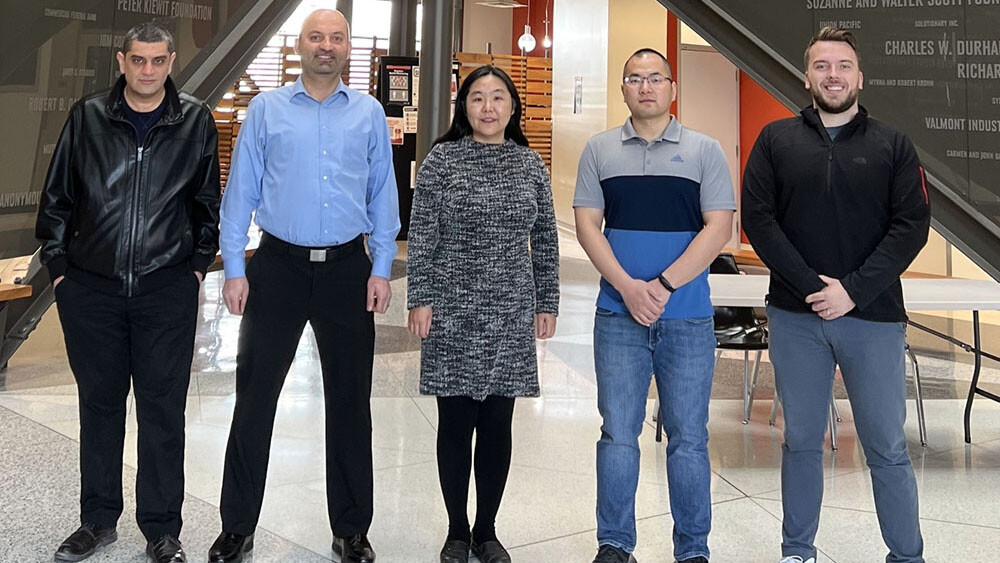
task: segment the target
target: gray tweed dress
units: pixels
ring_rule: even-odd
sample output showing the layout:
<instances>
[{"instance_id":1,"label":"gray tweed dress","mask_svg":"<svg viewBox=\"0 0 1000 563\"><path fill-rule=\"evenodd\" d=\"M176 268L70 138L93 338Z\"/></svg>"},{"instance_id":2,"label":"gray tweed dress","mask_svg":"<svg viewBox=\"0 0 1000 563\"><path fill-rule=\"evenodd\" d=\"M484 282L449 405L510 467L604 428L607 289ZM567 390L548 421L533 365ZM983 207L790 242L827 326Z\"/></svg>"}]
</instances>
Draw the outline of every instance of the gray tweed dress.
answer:
<instances>
[{"instance_id":1,"label":"gray tweed dress","mask_svg":"<svg viewBox=\"0 0 1000 563\"><path fill-rule=\"evenodd\" d=\"M557 313L559 297L558 242L549 177L541 158L531 149L509 141L499 145L481 144L468 137L458 141L438 144L429 153L419 170L412 210L407 252L408 308L431 306L432 320L429 335L422 343L420 393L441 396L465 396L480 400L490 395L507 397L539 396L534 321L535 313Z\"/></svg>"}]
</instances>

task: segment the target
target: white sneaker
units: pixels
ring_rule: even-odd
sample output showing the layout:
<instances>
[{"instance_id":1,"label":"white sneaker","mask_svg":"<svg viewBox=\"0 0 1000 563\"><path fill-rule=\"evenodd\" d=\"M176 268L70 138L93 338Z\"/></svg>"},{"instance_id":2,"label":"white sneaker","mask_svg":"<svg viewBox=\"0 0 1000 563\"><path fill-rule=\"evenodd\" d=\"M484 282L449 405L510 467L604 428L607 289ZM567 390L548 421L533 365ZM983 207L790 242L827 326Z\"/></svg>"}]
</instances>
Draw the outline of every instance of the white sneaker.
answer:
<instances>
[{"instance_id":1,"label":"white sneaker","mask_svg":"<svg viewBox=\"0 0 1000 563\"><path fill-rule=\"evenodd\" d=\"M810 558L804 561L801 557L797 556L790 556L782 559L780 563L815 563L815 558Z\"/></svg>"}]
</instances>

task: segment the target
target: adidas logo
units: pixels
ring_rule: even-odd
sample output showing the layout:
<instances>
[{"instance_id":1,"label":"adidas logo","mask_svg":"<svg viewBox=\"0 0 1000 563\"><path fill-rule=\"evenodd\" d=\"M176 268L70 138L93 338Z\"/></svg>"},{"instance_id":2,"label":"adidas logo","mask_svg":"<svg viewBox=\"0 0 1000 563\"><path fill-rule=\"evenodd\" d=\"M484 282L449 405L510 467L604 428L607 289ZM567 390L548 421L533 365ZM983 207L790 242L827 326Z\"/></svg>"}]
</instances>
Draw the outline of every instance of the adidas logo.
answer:
<instances>
[{"instance_id":1,"label":"adidas logo","mask_svg":"<svg viewBox=\"0 0 1000 563\"><path fill-rule=\"evenodd\" d=\"M681 163L685 162L683 158L682 158L680 154L676 155L669 160L672 162L676 162Z\"/></svg>"}]
</instances>

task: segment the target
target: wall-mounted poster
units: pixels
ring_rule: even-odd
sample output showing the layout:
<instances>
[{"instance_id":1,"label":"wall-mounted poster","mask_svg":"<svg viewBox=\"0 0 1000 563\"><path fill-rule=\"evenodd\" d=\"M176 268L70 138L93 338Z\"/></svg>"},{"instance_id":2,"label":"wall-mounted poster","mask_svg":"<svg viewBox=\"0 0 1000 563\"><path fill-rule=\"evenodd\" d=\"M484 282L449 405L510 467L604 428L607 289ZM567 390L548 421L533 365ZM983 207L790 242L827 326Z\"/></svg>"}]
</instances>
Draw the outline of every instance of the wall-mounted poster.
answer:
<instances>
[{"instance_id":1,"label":"wall-mounted poster","mask_svg":"<svg viewBox=\"0 0 1000 563\"><path fill-rule=\"evenodd\" d=\"M418 109L413 106L407 106L403 108L404 134L413 134L417 133L417 121Z\"/></svg>"},{"instance_id":2,"label":"wall-mounted poster","mask_svg":"<svg viewBox=\"0 0 1000 563\"><path fill-rule=\"evenodd\" d=\"M411 78L412 66L406 65L392 65L386 67L387 73L388 99L388 103L403 105L411 105Z\"/></svg>"},{"instance_id":3,"label":"wall-mounted poster","mask_svg":"<svg viewBox=\"0 0 1000 563\"><path fill-rule=\"evenodd\" d=\"M392 145L403 145L404 141L404 119L399 117L386 117L390 140Z\"/></svg>"},{"instance_id":4,"label":"wall-mounted poster","mask_svg":"<svg viewBox=\"0 0 1000 563\"><path fill-rule=\"evenodd\" d=\"M418 101L419 95L419 78L420 74L419 70L419 66L413 66L412 69L412 98L411 105L415 107L419 105Z\"/></svg>"}]
</instances>

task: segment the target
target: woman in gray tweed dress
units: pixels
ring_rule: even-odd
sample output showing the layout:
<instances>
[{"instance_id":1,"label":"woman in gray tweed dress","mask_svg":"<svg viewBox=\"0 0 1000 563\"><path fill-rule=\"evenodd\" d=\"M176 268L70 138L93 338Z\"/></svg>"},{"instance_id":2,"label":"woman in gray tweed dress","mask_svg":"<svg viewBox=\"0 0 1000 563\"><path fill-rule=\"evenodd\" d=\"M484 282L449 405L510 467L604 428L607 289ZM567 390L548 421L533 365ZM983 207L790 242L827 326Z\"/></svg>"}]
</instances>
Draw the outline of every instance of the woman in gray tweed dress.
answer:
<instances>
[{"instance_id":1,"label":"woman in gray tweed dress","mask_svg":"<svg viewBox=\"0 0 1000 563\"><path fill-rule=\"evenodd\" d=\"M520 127L521 103L513 83L503 70L486 66L471 72L458 91L453 121L448 132L438 139L419 170L412 210L407 255L409 329L422 339L420 393L438 396L437 455L440 481L449 519L448 535L441 553L442 563L467 563L470 549L483 563L509 563L510 556L496 537L494 524L509 470L511 450L511 423L515 397L539 396L535 338L549 338L554 332L559 297L558 242L549 177L541 158L531 149ZM473 433L477 434L474 462L478 504L475 525L470 531L467 509Z\"/></svg>"}]
</instances>

